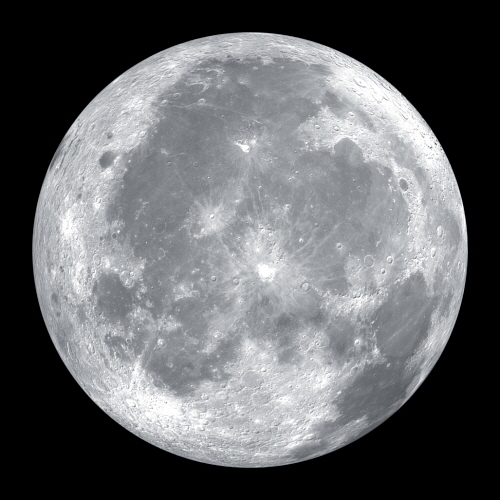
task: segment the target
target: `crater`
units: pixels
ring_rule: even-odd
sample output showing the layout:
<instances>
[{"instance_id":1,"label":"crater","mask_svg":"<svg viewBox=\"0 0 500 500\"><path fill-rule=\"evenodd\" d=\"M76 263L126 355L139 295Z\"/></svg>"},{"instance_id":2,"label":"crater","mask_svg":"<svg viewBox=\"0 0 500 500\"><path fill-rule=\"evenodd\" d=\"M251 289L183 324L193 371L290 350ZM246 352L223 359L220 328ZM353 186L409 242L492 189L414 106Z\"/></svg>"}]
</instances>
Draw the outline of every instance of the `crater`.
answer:
<instances>
[{"instance_id":1,"label":"crater","mask_svg":"<svg viewBox=\"0 0 500 500\"><path fill-rule=\"evenodd\" d=\"M103 169L106 169L112 165L115 158L116 158L116 154L114 152L110 151L105 151L101 156L99 160L100 167Z\"/></svg>"},{"instance_id":2,"label":"crater","mask_svg":"<svg viewBox=\"0 0 500 500\"><path fill-rule=\"evenodd\" d=\"M276 269L272 267L267 264L260 263L257 267L258 273L261 280L267 282L273 281L274 278L276 273Z\"/></svg>"}]
</instances>

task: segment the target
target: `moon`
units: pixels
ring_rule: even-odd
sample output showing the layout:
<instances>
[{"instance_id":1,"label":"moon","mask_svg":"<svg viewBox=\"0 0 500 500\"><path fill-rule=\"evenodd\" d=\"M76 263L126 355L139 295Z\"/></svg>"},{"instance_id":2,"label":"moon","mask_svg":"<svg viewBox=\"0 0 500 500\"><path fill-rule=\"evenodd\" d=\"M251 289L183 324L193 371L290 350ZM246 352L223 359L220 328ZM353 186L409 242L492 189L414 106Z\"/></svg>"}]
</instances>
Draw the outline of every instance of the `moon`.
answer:
<instances>
[{"instance_id":1,"label":"moon","mask_svg":"<svg viewBox=\"0 0 500 500\"><path fill-rule=\"evenodd\" d=\"M359 439L393 415L415 392L435 365L452 332L462 301L467 263L467 234L463 205L454 174L440 144L420 114L390 83L361 63L329 47L294 37L263 33L239 33L201 38L172 47L143 61L112 81L80 114L62 140L50 164L39 197L33 233L33 268L40 309L54 345L69 371L90 398L120 425L149 443L175 455L219 466L254 468L287 465L319 457Z\"/></svg>"}]
</instances>

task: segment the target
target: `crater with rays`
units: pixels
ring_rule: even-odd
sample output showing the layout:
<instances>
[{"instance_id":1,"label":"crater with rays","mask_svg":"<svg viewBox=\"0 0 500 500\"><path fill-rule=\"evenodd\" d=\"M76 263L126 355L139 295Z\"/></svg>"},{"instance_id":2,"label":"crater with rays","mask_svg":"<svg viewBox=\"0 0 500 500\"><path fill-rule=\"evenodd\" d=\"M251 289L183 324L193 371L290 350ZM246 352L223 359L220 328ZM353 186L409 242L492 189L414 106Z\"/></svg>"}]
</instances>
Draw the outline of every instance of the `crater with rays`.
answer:
<instances>
[{"instance_id":1,"label":"crater with rays","mask_svg":"<svg viewBox=\"0 0 500 500\"><path fill-rule=\"evenodd\" d=\"M257 265L257 269L260 279L264 281L269 282L273 281L276 273L276 269L270 265L265 263L260 263Z\"/></svg>"}]
</instances>

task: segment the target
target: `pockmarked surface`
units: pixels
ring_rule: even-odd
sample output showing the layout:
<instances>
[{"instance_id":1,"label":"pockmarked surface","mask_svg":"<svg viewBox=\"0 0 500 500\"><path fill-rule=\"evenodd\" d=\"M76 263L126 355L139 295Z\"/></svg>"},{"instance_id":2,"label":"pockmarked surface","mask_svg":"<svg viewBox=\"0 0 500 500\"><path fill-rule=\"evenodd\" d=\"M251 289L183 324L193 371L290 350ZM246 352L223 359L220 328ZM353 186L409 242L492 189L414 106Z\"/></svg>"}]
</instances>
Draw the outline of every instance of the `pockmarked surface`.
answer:
<instances>
[{"instance_id":1,"label":"pockmarked surface","mask_svg":"<svg viewBox=\"0 0 500 500\"><path fill-rule=\"evenodd\" d=\"M33 237L34 276L43 317L61 358L86 393L116 421L151 444L192 460L233 467L263 467L290 464L326 454L362 436L393 414L416 390L436 363L452 331L462 299L467 261L467 235L462 201L451 167L439 143L421 116L396 89L366 66L330 48L296 38L268 34L244 33L197 39L154 55L117 78L87 106L64 137L49 167L39 198Z\"/></svg>"}]
</instances>

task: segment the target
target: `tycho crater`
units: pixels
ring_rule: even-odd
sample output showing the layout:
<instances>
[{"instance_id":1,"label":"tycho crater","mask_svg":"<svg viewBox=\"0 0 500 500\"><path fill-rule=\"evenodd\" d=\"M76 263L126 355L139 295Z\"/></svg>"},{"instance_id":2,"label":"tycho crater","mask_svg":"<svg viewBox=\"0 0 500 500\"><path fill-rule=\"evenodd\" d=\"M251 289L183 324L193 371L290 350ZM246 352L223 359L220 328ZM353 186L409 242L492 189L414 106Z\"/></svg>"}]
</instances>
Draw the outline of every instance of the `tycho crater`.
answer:
<instances>
[{"instance_id":1,"label":"tycho crater","mask_svg":"<svg viewBox=\"0 0 500 500\"><path fill-rule=\"evenodd\" d=\"M33 235L34 276L43 317L60 356L81 387L110 416L139 437L171 453L206 463L235 467L265 467L290 464L327 454L369 432L404 404L433 368L450 335L461 304L467 261L467 234L461 197L451 167L439 143L420 115L394 87L366 66L330 48L297 38L259 33L240 33L199 39L167 49L134 66L107 86L82 112L63 139L49 167L40 194Z\"/></svg>"}]
</instances>

